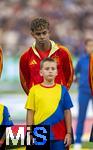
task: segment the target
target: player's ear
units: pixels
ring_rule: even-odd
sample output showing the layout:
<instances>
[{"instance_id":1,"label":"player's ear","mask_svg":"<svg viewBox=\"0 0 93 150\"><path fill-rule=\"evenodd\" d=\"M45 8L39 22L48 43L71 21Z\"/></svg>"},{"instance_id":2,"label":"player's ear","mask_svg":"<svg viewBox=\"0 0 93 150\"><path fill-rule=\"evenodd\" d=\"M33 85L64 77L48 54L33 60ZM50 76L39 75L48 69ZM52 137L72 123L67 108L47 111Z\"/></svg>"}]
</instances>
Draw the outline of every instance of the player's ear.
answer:
<instances>
[{"instance_id":1,"label":"player's ear","mask_svg":"<svg viewBox=\"0 0 93 150\"><path fill-rule=\"evenodd\" d=\"M31 31L30 33L34 38L34 32Z\"/></svg>"}]
</instances>

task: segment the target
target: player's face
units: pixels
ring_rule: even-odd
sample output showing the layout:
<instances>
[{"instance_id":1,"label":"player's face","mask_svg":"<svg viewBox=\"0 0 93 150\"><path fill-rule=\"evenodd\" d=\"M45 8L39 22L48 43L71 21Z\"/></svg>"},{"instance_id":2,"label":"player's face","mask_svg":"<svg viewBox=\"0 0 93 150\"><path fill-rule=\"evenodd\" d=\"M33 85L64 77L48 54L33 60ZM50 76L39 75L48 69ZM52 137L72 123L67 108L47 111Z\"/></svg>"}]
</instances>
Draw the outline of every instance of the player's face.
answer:
<instances>
[{"instance_id":1,"label":"player's face","mask_svg":"<svg viewBox=\"0 0 93 150\"><path fill-rule=\"evenodd\" d=\"M47 29L43 29L39 30L32 32L32 35L35 39L38 44L43 44L47 42L48 40L49 42L49 30Z\"/></svg>"},{"instance_id":2,"label":"player's face","mask_svg":"<svg viewBox=\"0 0 93 150\"><path fill-rule=\"evenodd\" d=\"M57 75L57 66L56 62L47 62L49 61L45 62L43 65L43 68L41 69L40 74L43 76L44 80L49 82L54 81L54 80Z\"/></svg>"},{"instance_id":3,"label":"player's face","mask_svg":"<svg viewBox=\"0 0 93 150\"><path fill-rule=\"evenodd\" d=\"M86 45L86 50L89 55L92 51L93 53L93 41L88 41Z\"/></svg>"}]
</instances>

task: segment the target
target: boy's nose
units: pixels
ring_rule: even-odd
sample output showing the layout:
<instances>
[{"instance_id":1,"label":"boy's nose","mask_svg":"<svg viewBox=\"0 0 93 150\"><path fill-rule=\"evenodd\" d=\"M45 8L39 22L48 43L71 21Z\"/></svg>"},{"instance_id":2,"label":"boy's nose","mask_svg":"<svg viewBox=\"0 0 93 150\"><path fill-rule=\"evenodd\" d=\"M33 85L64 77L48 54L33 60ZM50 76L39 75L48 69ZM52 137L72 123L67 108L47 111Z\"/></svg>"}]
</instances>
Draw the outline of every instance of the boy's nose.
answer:
<instances>
[{"instance_id":1,"label":"boy's nose","mask_svg":"<svg viewBox=\"0 0 93 150\"><path fill-rule=\"evenodd\" d=\"M43 40L44 36L43 33L42 35L41 33L40 36Z\"/></svg>"}]
</instances>

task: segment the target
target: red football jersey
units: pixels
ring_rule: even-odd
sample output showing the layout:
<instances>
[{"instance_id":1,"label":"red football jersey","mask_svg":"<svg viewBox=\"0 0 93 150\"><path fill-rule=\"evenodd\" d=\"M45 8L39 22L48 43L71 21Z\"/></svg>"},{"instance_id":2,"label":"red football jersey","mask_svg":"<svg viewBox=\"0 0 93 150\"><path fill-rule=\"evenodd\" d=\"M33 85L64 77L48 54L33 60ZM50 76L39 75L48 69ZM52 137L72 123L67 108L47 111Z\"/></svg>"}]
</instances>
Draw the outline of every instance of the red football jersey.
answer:
<instances>
[{"instance_id":1,"label":"red football jersey","mask_svg":"<svg viewBox=\"0 0 93 150\"><path fill-rule=\"evenodd\" d=\"M92 96L93 94L93 52L90 56L89 67L89 80Z\"/></svg>"},{"instance_id":2,"label":"red football jersey","mask_svg":"<svg viewBox=\"0 0 93 150\"><path fill-rule=\"evenodd\" d=\"M35 48L35 43L34 43L31 48L30 48L21 56L20 61L20 78L22 86L26 93L28 94L30 88L34 85L42 82L43 80L39 73L40 69L40 62L43 58L42 59L38 52ZM73 80L73 67L70 53L66 47L59 45L55 44L52 40L51 43L52 47L49 53L48 57L50 57L56 60L58 65L58 74L55 80L55 82L66 86L69 89Z\"/></svg>"}]
</instances>

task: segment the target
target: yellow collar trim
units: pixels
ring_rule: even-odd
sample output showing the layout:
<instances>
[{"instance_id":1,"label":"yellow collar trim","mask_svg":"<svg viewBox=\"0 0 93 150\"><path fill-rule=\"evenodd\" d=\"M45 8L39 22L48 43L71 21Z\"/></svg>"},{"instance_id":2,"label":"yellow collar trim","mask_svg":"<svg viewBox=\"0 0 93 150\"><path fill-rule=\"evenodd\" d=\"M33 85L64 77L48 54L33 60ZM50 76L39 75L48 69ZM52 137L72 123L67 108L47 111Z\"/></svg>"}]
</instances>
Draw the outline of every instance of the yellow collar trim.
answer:
<instances>
[{"instance_id":1,"label":"yellow collar trim","mask_svg":"<svg viewBox=\"0 0 93 150\"><path fill-rule=\"evenodd\" d=\"M57 44L53 41L50 40L51 44L51 49L48 57L50 57L54 52L58 50L58 48ZM32 48L35 54L40 58L41 58L35 47L36 42L34 42L32 46Z\"/></svg>"}]
</instances>

